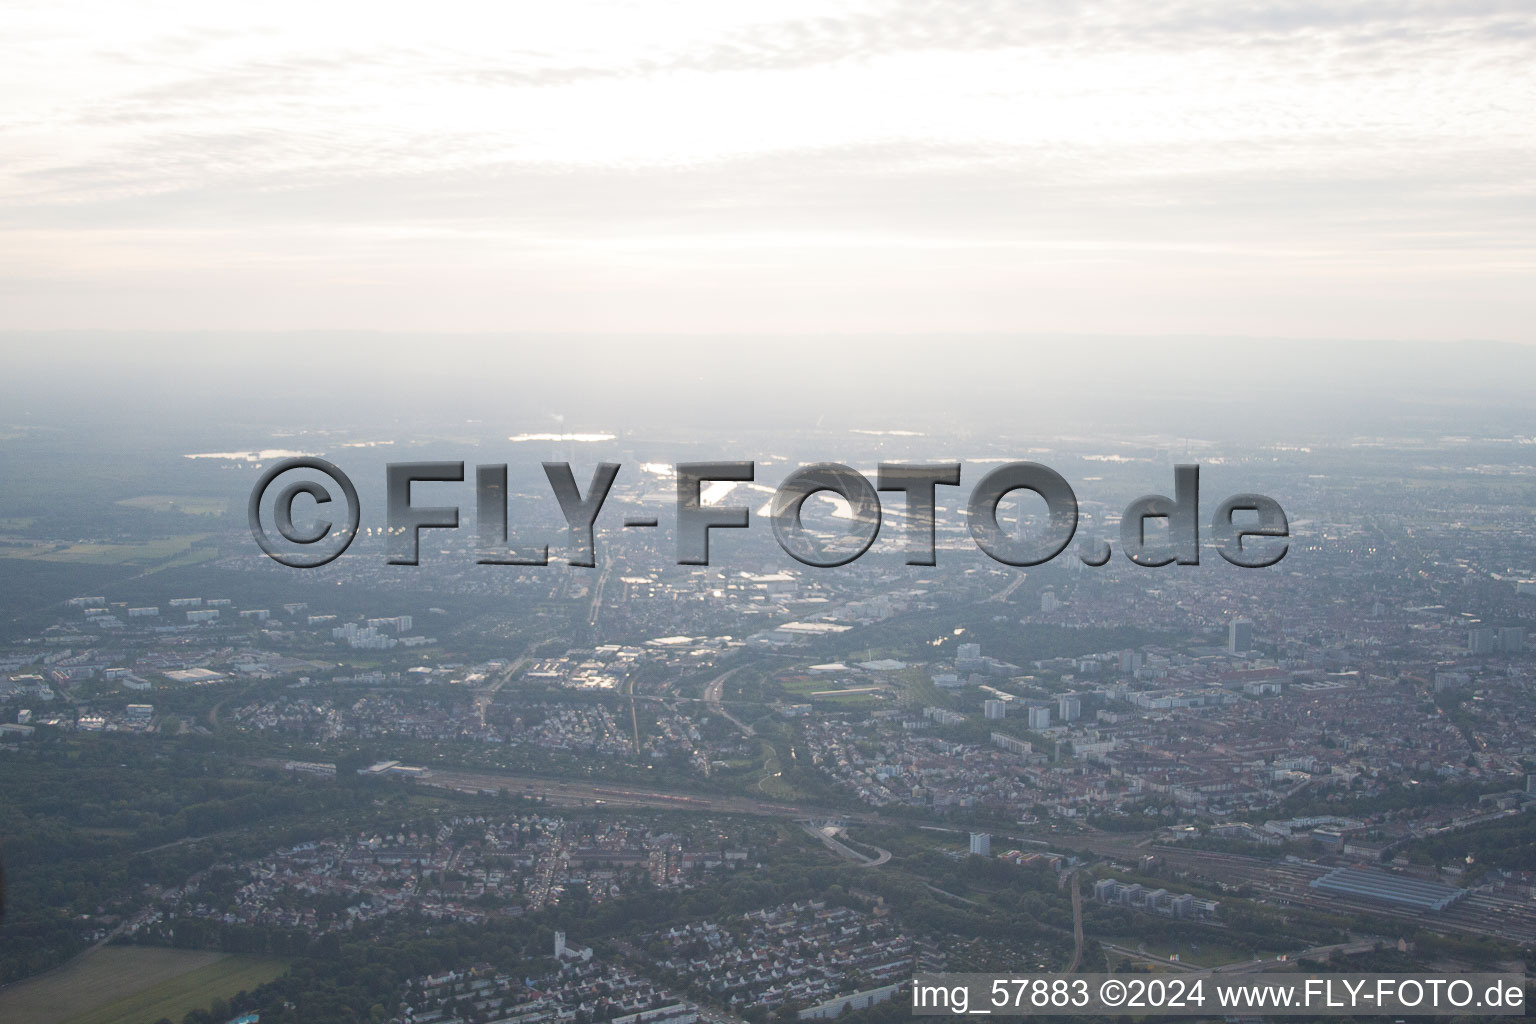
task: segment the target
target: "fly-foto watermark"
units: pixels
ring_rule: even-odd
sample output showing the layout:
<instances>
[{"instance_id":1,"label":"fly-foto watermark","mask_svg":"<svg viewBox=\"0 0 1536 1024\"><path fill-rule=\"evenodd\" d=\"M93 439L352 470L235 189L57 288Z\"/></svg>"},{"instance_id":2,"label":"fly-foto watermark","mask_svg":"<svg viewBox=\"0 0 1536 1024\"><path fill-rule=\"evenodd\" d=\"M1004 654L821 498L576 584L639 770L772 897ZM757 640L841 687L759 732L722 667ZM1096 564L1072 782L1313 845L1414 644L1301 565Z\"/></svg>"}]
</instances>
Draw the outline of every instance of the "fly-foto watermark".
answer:
<instances>
[{"instance_id":1,"label":"fly-foto watermark","mask_svg":"<svg viewBox=\"0 0 1536 1024\"><path fill-rule=\"evenodd\" d=\"M816 463L794 470L775 489L767 514L776 540L785 553L807 566L827 568L853 563L873 546L882 526L882 493L900 494L906 510L905 562L916 567L936 565L937 488L960 486L961 464L880 463L875 480L844 464ZM283 565L314 569L343 554L358 532L362 512L356 489L347 474L325 459L303 457L283 460L266 469L251 492L247 512L252 535L263 551ZM963 515L971 537L982 552L1000 563L1026 568L1050 561L1067 549L1078 532L1078 498L1064 477L1040 463L1019 461L992 468L971 490ZM1150 493L1131 502L1120 517L1119 547L1130 561L1145 567L1200 564L1199 466L1181 464L1174 469L1174 497ZM680 565L710 565L710 531L749 528L752 514L746 506L706 503L702 497L709 484L755 482L753 461L677 463L675 517L676 559ZM465 481L464 462L406 462L385 466L387 563L417 566L422 530L458 530L460 507L413 505L413 483ZM1263 495L1243 492L1219 503L1209 523L1209 539L1222 559L1241 568L1262 568L1277 564L1288 552L1289 523L1279 503ZM518 543L509 531L507 464L475 467L476 562L488 565L541 566L549 564L549 545ZM595 526L622 465L600 462L583 491L568 462L541 464L567 526L570 566L596 566ZM1044 531L1036 536L1011 535L999 522L999 505L1017 491L1031 492L1044 500L1048 514ZM807 499L822 492L839 496L849 509L838 536L808 528L802 520ZM1076 556L1087 565L1102 566L1112 557L1110 541L1082 538ZM301 529L294 521L294 506L303 497L313 502L322 520ZM280 482L301 469L327 476L332 486L310 479ZM626 517L624 527L655 528L658 517ZM1160 537L1149 539L1148 522L1161 520L1167 525ZM338 490L345 515L323 519L337 500Z\"/></svg>"}]
</instances>

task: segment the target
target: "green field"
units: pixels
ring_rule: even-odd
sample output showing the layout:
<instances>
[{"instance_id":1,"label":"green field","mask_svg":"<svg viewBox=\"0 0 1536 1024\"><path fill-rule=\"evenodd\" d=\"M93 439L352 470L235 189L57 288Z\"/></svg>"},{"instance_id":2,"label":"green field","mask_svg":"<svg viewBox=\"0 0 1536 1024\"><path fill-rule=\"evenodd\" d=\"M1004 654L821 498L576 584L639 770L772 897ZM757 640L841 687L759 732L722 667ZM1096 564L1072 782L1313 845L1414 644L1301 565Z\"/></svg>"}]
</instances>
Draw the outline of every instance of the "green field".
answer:
<instances>
[{"instance_id":1,"label":"green field","mask_svg":"<svg viewBox=\"0 0 1536 1024\"><path fill-rule=\"evenodd\" d=\"M228 998L280 976L288 966L281 960L149 947L111 946L90 951L56 971L0 990L0 1021L24 1021L30 1024L153 1024L164 1017L178 1022L191 1010L207 1007L216 997Z\"/></svg>"},{"instance_id":2,"label":"green field","mask_svg":"<svg viewBox=\"0 0 1536 1024\"><path fill-rule=\"evenodd\" d=\"M206 538L207 534L185 534L137 543L82 543L60 542L38 544L26 549L7 549L5 558L92 565L154 565L158 563L185 565L215 557L215 549L197 545Z\"/></svg>"},{"instance_id":3,"label":"green field","mask_svg":"<svg viewBox=\"0 0 1536 1024\"><path fill-rule=\"evenodd\" d=\"M900 673L899 677L910 701L917 706L936 706L950 709L955 704L952 696L936 686L927 670L919 668L910 668Z\"/></svg>"},{"instance_id":4,"label":"green field","mask_svg":"<svg viewBox=\"0 0 1536 1024\"><path fill-rule=\"evenodd\" d=\"M211 547L194 547L188 549L170 560L154 566L147 572L154 573L169 569L188 566L218 558L218 549Z\"/></svg>"},{"instance_id":5,"label":"green field","mask_svg":"<svg viewBox=\"0 0 1536 1024\"><path fill-rule=\"evenodd\" d=\"M771 798L783 800L798 800L804 796L782 779L782 764L775 747L765 740L760 742L760 753L763 758L757 785L758 789Z\"/></svg>"},{"instance_id":6,"label":"green field","mask_svg":"<svg viewBox=\"0 0 1536 1024\"><path fill-rule=\"evenodd\" d=\"M776 678L774 681L790 699L801 701L825 702L846 707L854 707L878 703L881 696L889 691L889 687L882 683L859 683L850 687L842 687L829 678L793 676L788 678Z\"/></svg>"}]
</instances>

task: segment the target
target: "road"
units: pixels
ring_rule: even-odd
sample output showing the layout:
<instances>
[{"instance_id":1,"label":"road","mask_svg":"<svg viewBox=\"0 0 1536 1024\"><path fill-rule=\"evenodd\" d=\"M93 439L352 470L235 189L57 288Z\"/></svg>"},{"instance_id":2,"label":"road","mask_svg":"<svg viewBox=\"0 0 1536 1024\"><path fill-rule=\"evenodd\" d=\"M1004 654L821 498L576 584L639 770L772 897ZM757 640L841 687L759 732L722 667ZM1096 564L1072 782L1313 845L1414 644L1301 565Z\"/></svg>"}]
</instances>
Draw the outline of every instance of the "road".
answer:
<instances>
[{"instance_id":1,"label":"road","mask_svg":"<svg viewBox=\"0 0 1536 1024\"><path fill-rule=\"evenodd\" d=\"M714 711L733 723L747 738L755 737L755 729L750 725L742 722L727 710L722 703L723 689L726 681L740 666L721 673L705 685L702 698Z\"/></svg>"},{"instance_id":2,"label":"road","mask_svg":"<svg viewBox=\"0 0 1536 1024\"><path fill-rule=\"evenodd\" d=\"M631 714L634 752L638 758L641 754L641 745L634 688L635 682L632 676L627 680L627 691L629 699Z\"/></svg>"},{"instance_id":3,"label":"road","mask_svg":"<svg viewBox=\"0 0 1536 1024\"><path fill-rule=\"evenodd\" d=\"M986 598L986 602L1005 603L1012 594L1024 583L1027 575L1021 572L1004 588Z\"/></svg>"},{"instance_id":4,"label":"road","mask_svg":"<svg viewBox=\"0 0 1536 1024\"><path fill-rule=\"evenodd\" d=\"M592 590L592 602L588 617L588 628L596 628L602 606L603 594L613 570L614 563L612 557L605 557L597 580Z\"/></svg>"},{"instance_id":5,"label":"road","mask_svg":"<svg viewBox=\"0 0 1536 1024\"><path fill-rule=\"evenodd\" d=\"M966 904L977 907L983 906L983 904L977 901L948 891L927 882L923 882L924 887L935 893Z\"/></svg>"},{"instance_id":6,"label":"road","mask_svg":"<svg viewBox=\"0 0 1536 1024\"><path fill-rule=\"evenodd\" d=\"M1073 958L1064 973L1070 974L1075 973L1080 966L1085 943L1083 917L1082 894L1076 878L1078 869L1074 867L1063 875L1066 884L1070 887L1074 922L1074 934L1075 948Z\"/></svg>"},{"instance_id":7,"label":"road","mask_svg":"<svg viewBox=\"0 0 1536 1024\"><path fill-rule=\"evenodd\" d=\"M477 690L474 699L474 705L482 726L485 724L485 714L487 709L494 701L496 693L519 672L531 656L532 648L530 647L499 672L489 684Z\"/></svg>"},{"instance_id":8,"label":"road","mask_svg":"<svg viewBox=\"0 0 1536 1024\"><path fill-rule=\"evenodd\" d=\"M1334 952L1347 955L1368 952L1375 949L1379 940L1373 939L1366 939L1347 943L1312 947L1295 954L1291 954L1284 960L1259 958L1249 961L1225 965L1215 969L1215 973L1249 973L1280 969L1293 966L1292 961L1302 959L1327 960Z\"/></svg>"},{"instance_id":9,"label":"road","mask_svg":"<svg viewBox=\"0 0 1536 1024\"><path fill-rule=\"evenodd\" d=\"M756 734L753 725L742 722L723 706L723 693L725 682L740 666L721 673L704 686L702 699L714 712L727 719L747 738L755 738ZM769 766L778 756L775 747L765 741L764 746L767 752L764 757L762 777L758 779L757 787L760 791L766 793L764 785L770 777L778 777L782 772L770 772ZM636 742L638 751L638 736Z\"/></svg>"},{"instance_id":10,"label":"road","mask_svg":"<svg viewBox=\"0 0 1536 1024\"><path fill-rule=\"evenodd\" d=\"M1293 954L1288 954L1286 959L1262 958L1227 964L1214 968L1208 968L1195 964L1174 960L1111 943L1103 943L1104 949L1131 959L1159 965L1176 971L1233 974L1259 973L1293 967L1295 961L1302 959L1325 960L1334 953L1352 954L1371 951L1375 948L1377 940L1369 939L1347 943L1312 947Z\"/></svg>"},{"instance_id":11,"label":"road","mask_svg":"<svg viewBox=\"0 0 1536 1024\"><path fill-rule=\"evenodd\" d=\"M1102 946L1107 952L1119 954L1131 960L1137 960L1155 964L1179 971L1192 972L1202 970L1198 965L1188 964L1132 949L1112 943L1102 942Z\"/></svg>"},{"instance_id":12,"label":"road","mask_svg":"<svg viewBox=\"0 0 1536 1024\"><path fill-rule=\"evenodd\" d=\"M836 854L863 867L879 867L891 860L892 854L888 851L870 844L864 844L877 851L877 856L872 858L851 848L836 838L841 826L819 825L814 821L803 821L799 824L807 834L820 841Z\"/></svg>"},{"instance_id":13,"label":"road","mask_svg":"<svg viewBox=\"0 0 1536 1024\"><path fill-rule=\"evenodd\" d=\"M779 761L775 745L762 740L762 747L766 752L761 770L762 774L757 783L756 788L766 795L771 796L765 785L770 779L782 777L782 766L780 762L780 770L772 770L770 766Z\"/></svg>"}]
</instances>

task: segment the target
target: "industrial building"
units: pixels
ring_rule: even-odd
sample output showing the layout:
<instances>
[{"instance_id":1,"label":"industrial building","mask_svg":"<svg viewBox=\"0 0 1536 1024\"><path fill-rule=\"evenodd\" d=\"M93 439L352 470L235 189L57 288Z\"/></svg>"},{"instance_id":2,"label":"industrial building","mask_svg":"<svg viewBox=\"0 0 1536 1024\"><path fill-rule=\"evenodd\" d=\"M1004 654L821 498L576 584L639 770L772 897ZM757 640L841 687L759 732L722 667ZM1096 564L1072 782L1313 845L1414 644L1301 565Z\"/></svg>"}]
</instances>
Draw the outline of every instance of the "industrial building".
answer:
<instances>
[{"instance_id":1,"label":"industrial building","mask_svg":"<svg viewBox=\"0 0 1536 1024\"><path fill-rule=\"evenodd\" d=\"M1321 891L1389 903L1431 911L1442 911L1466 896L1469 891L1414 878L1361 869L1338 868L1312 881L1310 887Z\"/></svg>"}]
</instances>

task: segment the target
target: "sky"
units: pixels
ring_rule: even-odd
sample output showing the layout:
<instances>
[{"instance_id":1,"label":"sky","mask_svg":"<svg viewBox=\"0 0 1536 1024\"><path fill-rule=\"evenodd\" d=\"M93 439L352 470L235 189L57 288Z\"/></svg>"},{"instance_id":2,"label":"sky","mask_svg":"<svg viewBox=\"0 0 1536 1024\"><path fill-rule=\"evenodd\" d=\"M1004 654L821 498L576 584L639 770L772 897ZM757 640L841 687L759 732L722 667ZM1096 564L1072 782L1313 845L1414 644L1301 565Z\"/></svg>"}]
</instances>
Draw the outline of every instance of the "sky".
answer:
<instances>
[{"instance_id":1,"label":"sky","mask_svg":"<svg viewBox=\"0 0 1536 1024\"><path fill-rule=\"evenodd\" d=\"M202 331L376 330L694 335L961 333L1192 335L1536 342L1536 19L1527 0L1416 2L1211 2L1132 0L1079 4L955 0L492 4L0 2L0 330Z\"/></svg>"}]
</instances>

